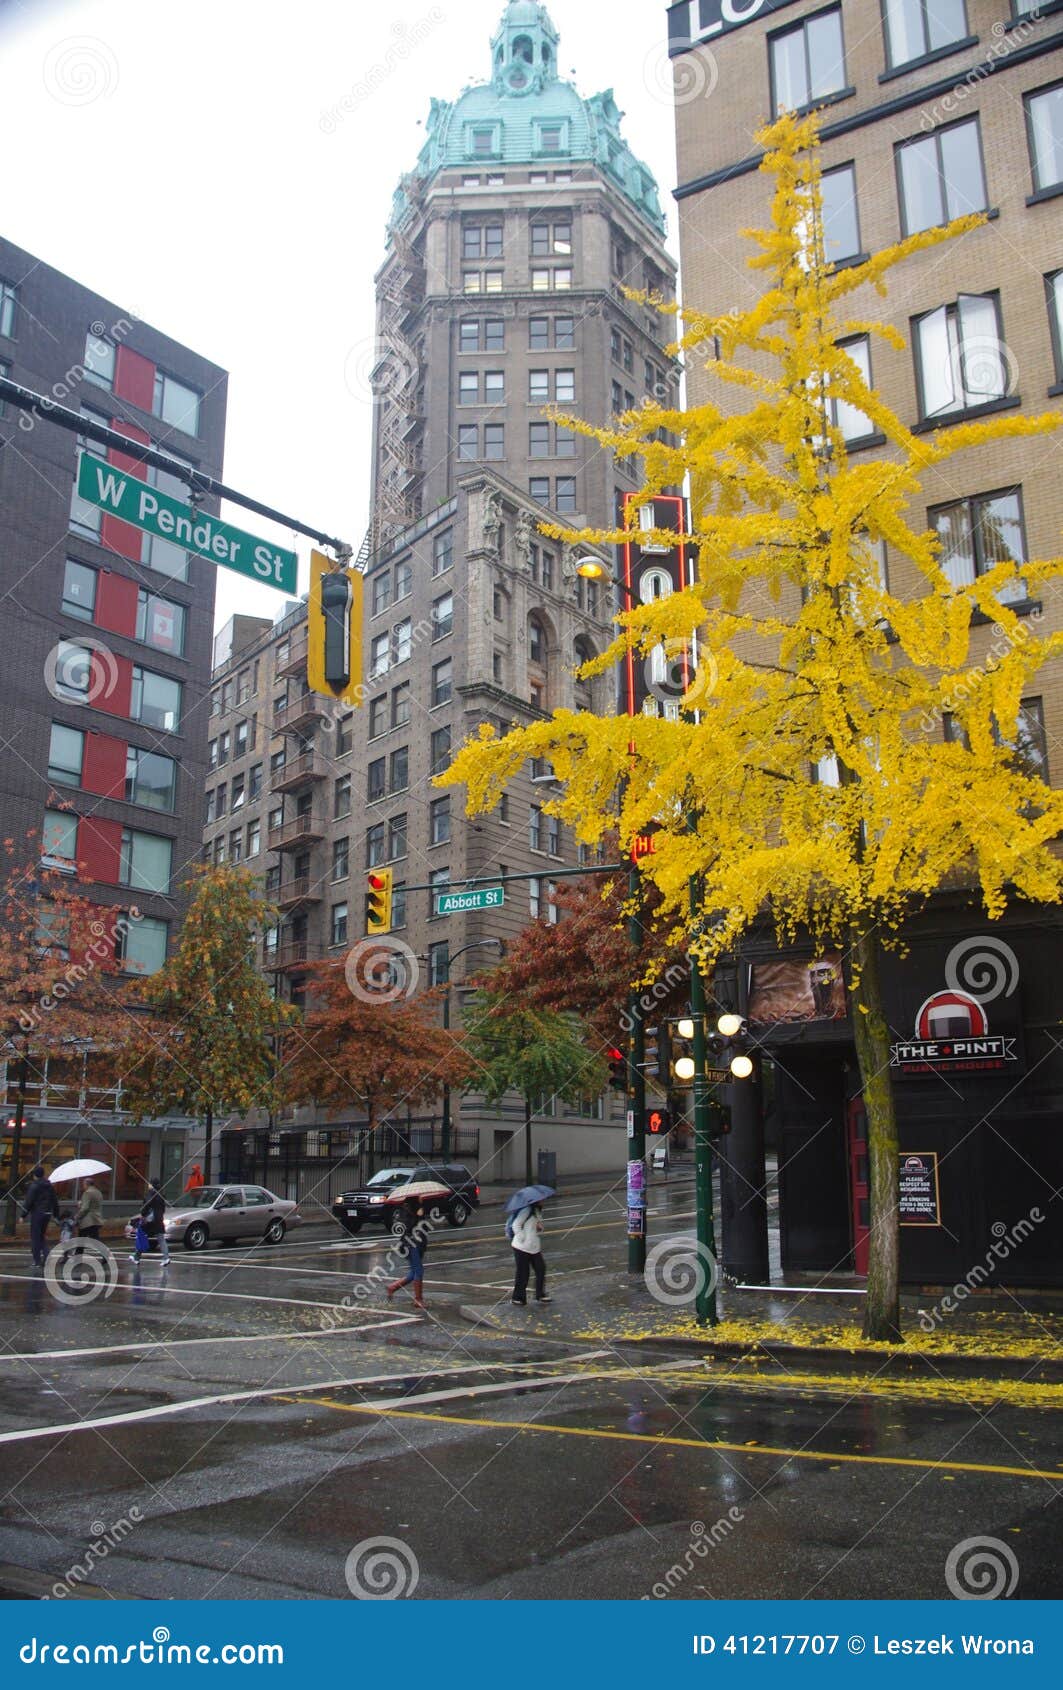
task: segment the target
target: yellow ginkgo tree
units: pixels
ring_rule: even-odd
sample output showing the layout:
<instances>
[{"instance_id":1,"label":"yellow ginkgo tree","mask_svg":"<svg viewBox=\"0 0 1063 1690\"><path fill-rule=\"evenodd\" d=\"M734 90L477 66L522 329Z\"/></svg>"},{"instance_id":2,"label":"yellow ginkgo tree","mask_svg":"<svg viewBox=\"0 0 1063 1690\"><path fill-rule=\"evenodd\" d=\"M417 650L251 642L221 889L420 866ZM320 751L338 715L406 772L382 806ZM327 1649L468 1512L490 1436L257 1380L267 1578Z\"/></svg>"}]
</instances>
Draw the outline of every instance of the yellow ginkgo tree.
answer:
<instances>
[{"instance_id":1,"label":"yellow ginkgo tree","mask_svg":"<svg viewBox=\"0 0 1063 1690\"><path fill-rule=\"evenodd\" d=\"M681 593L621 613L619 637L583 673L613 667L628 649L691 648L696 660L679 719L566 712L498 738L488 726L463 747L440 783L466 785L470 814L490 809L529 756L549 758L562 789L552 808L589 843L618 827L622 847L653 825L656 850L640 864L706 969L752 928L843 950L868 1124L872 1228L864 1331L871 1339L899 1340L898 1133L889 1075L890 1042L878 971L882 948L944 883L978 887L988 917L999 918L1011 900L1060 901L1063 863L1053 844L1063 830L1063 799L1023 754L1021 702L1035 673L1060 650L1063 637L1017 610L1063 572L1063 560L1019 563L1004 544L987 550L994 563L969 583L949 579L938 536L917 523L921 474L963 450L991 440L1047 434L1063 417L1005 415L916 434L872 390L844 341L868 334L903 349L897 330L856 316L853 298L910 255L973 229L978 216L912 236L858 265L835 272L823 254L816 120L784 116L762 131L763 169L774 177L771 228L751 233L764 290L751 308L717 316L686 310L679 348L690 357L711 344L722 397L680 413L649 403L608 429L574 425L605 447L643 460L642 504L664 488L688 488L698 581ZM880 453L850 456L836 419L859 411L885 440ZM555 536L599 545L624 539L620 529L556 529ZM903 597L889 591L879 563L884 545L907 577ZM978 660L972 629L986 617L996 626L992 658Z\"/></svg>"}]
</instances>

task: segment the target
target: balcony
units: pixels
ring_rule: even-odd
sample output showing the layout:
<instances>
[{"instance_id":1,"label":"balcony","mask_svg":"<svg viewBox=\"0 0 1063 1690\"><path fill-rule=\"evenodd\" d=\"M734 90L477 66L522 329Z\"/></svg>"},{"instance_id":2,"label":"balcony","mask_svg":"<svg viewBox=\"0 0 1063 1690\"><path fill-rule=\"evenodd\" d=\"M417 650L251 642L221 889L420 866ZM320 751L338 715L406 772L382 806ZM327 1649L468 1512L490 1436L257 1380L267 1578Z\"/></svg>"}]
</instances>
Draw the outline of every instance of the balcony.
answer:
<instances>
[{"instance_id":1,"label":"balcony","mask_svg":"<svg viewBox=\"0 0 1063 1690\"><path fill-rule=\"evenodd\" d=\"M276 971L296 970L306 966L311 959L309 943L305 940L286 944L278 948L271 963L266 965Z\"/></svg>"},{"instance_id":2,"label":"balcony","mask_svg":"<svg viewBox=\"0 0 1063 1690\"><path fill-rule=\"evenodd\" d=\"M275 792L293 792L316 781L326 779L328 772L324 760L311 750L286 761L272 777L272 787Z\"/></svg>"},{"instance_id":3,"label":"balcony","mask_svg":"<svg viewBox=\"0 0 1063 1690\"><path fill-rule=\"evenodd\" d=\"M297 848L325 838L326 829L324 821L320 816L311 813L298 816L284 823L280 826L268 829L268 850L280 851Z\"/></svg>"},{"instance_id":4,"label":"balcony","mask_svg":"<svg viewBox=\"0 0 1063 1690\"><path fill-rule=\"evenodd\" d=\"M282 882L272 899L280 910L287 911L310 904L320 902L323 895L316 882L308 876L300 876Z\"/></svg>"},{"instance_id":5,"label":"balcony","mask_svg":"<svg viewBox=\"0 0 1063 1690\"><path fill-rule=\"evenodd\" d=\"M307 690L298 700L289 704L274 714L272 728L275 733L304 728L319 720L324 719L328 713L326 701L323 697Z\"/></svg>"},{"instance_id":6,"label":"balcony","mask_svg":"<svg viewBox=\"0 0 1063 1690\"><path fill-rule=\"evenodd\" d=\"M308 650L308 637L305 631L301 634L293 635L290 644L289 654L285 660L277 664L275 672L278 677L284 677L301 675L305 676L307 672Z\"/></svg>"}]
</instances>

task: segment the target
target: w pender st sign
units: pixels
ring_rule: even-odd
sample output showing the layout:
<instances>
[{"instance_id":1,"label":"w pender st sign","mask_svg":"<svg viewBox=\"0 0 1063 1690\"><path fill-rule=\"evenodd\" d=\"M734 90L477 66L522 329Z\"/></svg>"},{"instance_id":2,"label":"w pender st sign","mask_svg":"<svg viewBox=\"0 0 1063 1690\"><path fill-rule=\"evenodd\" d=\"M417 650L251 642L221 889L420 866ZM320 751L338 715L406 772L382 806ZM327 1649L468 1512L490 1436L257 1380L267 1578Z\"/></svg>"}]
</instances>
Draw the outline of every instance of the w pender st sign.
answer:
<instances>
[{"instance_id":1,"label":"w pender st sign","mask_svg":"<svg viewBox=\"0 0 1063 1690\"><path fill-rule=\"evenodd\" d=\"M143 480L83 451L79 464L77 490L80 497L96 507L150 534L166 539L237 573L294 596L297 589L297 557L294 551L278 548L271 543L210 516L155 489Z\"/></svg>"}]
</instances>

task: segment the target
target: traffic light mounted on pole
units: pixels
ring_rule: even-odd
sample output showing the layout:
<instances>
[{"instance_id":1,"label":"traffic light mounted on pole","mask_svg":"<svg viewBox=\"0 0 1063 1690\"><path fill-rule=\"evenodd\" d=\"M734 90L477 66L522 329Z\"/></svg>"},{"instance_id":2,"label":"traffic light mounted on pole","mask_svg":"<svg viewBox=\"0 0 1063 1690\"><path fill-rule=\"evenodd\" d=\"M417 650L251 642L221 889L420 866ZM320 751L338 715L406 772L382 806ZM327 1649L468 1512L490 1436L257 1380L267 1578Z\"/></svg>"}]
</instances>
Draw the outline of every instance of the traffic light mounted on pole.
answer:
<instances>
[{"instance_id":1,"label":"traffic light mounted on pole","mask_svg":"<svg viewBox=\"0 0 1063 1690\"><path fill-rule=\"evenodd\" d=\"M392 921L393 871L390 867L368 871L366 879L366 934L374 936L390 933Z\"/></svg>"},{"instance_id":2,"label":"traffic light mounted on pole","mask_svg":"<svg viewBox=\"0 0 1063 1690\"><path fill-rule=\"evenodd\" d=\"M362 645L364 578L359 571L339 568L324 554L316 550L311 553L311 571L308 601L308 643L307 680L310 690L352 706L358 706L363 700L362 673Z\"/></svg>"}]
</instances>

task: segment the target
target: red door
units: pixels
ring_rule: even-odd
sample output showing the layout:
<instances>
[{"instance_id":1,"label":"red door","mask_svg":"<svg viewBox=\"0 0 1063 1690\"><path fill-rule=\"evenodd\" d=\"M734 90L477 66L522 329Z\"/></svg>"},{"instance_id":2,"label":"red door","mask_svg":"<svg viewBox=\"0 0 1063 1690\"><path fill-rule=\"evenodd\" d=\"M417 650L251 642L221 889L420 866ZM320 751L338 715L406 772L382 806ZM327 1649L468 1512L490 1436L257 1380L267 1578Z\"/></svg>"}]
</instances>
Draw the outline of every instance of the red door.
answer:
<instances>
[{"instance_id":1,"label":"red door","mask_svg":"<svg viewBox=\"0 0 1063 1690\"><path fill-rule=\"evenodd\" d=\"M848 1137L852 1240L855 1273L866 1276L868 1265L869 1215L869 1176L867 1146L867 1120L862 1098L858 1096L849 1100L847 1108L847 1133Z\"/></svg>"}]
</instances>

